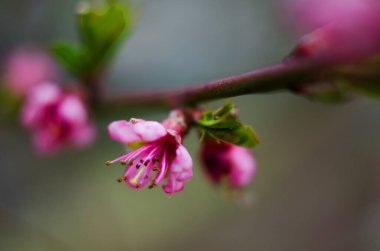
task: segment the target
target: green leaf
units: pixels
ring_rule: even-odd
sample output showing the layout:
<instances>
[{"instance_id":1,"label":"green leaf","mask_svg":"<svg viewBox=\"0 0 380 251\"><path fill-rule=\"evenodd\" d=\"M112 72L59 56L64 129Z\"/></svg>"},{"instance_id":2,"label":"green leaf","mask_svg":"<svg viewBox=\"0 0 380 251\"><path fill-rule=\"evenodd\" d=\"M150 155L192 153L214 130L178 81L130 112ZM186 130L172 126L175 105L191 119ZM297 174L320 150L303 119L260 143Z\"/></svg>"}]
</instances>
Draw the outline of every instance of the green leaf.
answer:
<instances>
[{"instance_id":1,"label":"green leaf","mask_svg":"<svg viewBox=\"0 0 380 251\"><path fill-rule=\"evenodd\" d=\"M83 63L84 57L82 53L76 49L72 47L73 46L68 43L64 42L58 42L54 44L53 45L51 49L53 55L62 66L72 74L75 76L81 75L83 71L84 65Z\"/></svg>"},{"instance_id":2,"label":"green leaf","mask_svg":"<svg viewBox=\"0 0 380 251\"><path fill-rule=\"evenodd\" d=\"M125 6L114 1L110 1L100 8L96 8L87 3L81 3L78 9L77 17L81 42L77 47L70 43L64 42L59 42L52 45L52 52L58 62L67 70L77 78L84 81L104 70L124 38L128 35L131 27L131 19L129 9Z\"/></svg>"},{"instance_id":3,"label":"green leaf","mask_svg":"<svg viewBox=\"0 0 380 251\"><path fill-rule=\"evenodd\" d=\"M244 125L238 120L237 115L237 110L236 106L229 101L225 105L214 111L204 111L200 119L196 122L201 133L201 139L207 138L212 138L217 141L221 141L241 146L248 147L253 147L259 143L259 141L256 135L251 127Z\"/></svg>"},{"instance_id":4,"label":"green leaf","mask_svg":"<svg viewBox=\"0 0 380 251\"><path fill-rule=\"evenodd\" d=\"M82 41L83 50L86 51L91 59L88 63L92 63L92 68L99 67L106 63L113 54L118 46L128 33L131 27L129 11L125 6L114 2L110 2L100 9L92 8L88 6L81 8L78 14L79 29Z\"/></svg>"}]
</instances>

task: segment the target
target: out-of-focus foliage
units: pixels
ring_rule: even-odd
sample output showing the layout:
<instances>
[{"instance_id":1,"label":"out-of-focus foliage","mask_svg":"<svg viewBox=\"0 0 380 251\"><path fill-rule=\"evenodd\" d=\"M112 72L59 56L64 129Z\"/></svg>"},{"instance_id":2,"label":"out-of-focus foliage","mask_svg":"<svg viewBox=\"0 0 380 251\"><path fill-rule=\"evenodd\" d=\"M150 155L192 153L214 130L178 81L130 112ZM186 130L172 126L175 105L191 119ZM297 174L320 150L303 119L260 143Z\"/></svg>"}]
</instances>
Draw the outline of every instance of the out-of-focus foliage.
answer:
<instances>
[{"instance_id":1,"label":"out-of-focus foliage","mask_svg":"<svg viewBox=\"0 0 380 251\"><path fill-rule=\"evenodd\" d=\"M355 91L364 95L375 98L380 99L380 55L376 55L364 61L354 64L348 65L344 67L339 68L333 73L333 77L345 83L351 91Z\"/></svg>"},{"instance_id":2,"label":"out-of-focus foliage","mask_svg":"<svg viewBox=\"0 0 380 251\"><path fill-rule=\"evenodd\" d=\"M105 67L115 52L118 46L129 33L131 26L131 14L129 8L125 5L110 1L99 9L92 6L86 3L81 3L77 9L79 31L81 39L81 43L80 47L73 45L68 42L58 42L53 45L52 49L53 53L57 59L67 70L80 79L86 78L95 74Z\"/></svg>"},{"instance_id":3,"label":"out-of-focus foliage","mask_svg":"<svg viewBox=\"0 0 380 251\"><path fill-rule=\"evenodd\" d=\"M296 88L296 92L312 100L314 100L329 103L338 103L350 100L357 94L359 94L378 99L380 99L380 57L377 55L364 60L342 66L333 67L320 75L314 81L308 82Z\"/></svg>"},{"instance_id":4,"label":"out-of-focus foliage","mask_svg":"<svg viewBox=\"0 0 380 251\"><path fill-rule=\"evenodd\" d=\"M346 85L339 83L341 82L321 81L312 83L308 83L301 87L296 90L297 93L302 95L311 100L316 101L334 104L344 102L349 100L349 95Z\"/></svg>"},{"instance_id":5,"label":"out-of-focus foliage","mask_svg":"<svg viewBox=\"0 0 380 251\"><path fill-rule=\"evenodd\" d=\"M0 88L0 115L15 115L17 110L19 109L20 103L20 99L10 93L10 91L5 88Z\"/></svg>"}]
</instances>

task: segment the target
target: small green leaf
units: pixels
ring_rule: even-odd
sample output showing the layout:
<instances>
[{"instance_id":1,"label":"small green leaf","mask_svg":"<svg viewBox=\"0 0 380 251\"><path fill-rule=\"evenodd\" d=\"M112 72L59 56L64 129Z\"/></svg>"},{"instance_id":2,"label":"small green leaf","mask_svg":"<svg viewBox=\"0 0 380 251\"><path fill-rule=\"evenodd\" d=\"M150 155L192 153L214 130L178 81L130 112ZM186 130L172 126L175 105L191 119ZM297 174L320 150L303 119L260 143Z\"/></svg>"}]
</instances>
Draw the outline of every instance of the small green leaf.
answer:
<instances>
[{"instance_id":1,"label":"small green leaf","mask_svg":"<svg viewBox=\"0 0 380 251\"><path fill-rule=\"evenodd\" d=\"M64 42L58 42L54 44L53 45L51 49L53 55L62 66L72 74L75 76L81 75L84 66L83 61L84 57L82 53L76 49L72 47L73 46L68 43Z\"/></svg>"},{"instance_id":2,"label":"small green leaf","mask_svg":"<svg viewBox=\"0 0 380 251\"><path fill-rule=\"evenodd\" d=\"M81 42L78 47L66 42L59 42L52 45L52 53L61 64L66 69L77 78L84 81L104 70L114 54L116 50L126 36L128 35L131 28L131 17L129 9L125 6L114 1L110 1L100 8L96 8L85 2L80 4L77 15L78 21L79 31L81 38Z\"/></svg>"},{"instance_id":3,"label":"small green leaf","mask_svg":"<svg viewBox=\"0 0 380 251\"><path fill-rule=\"evenodd\" d=\"M89 53L91 60L88 62L93 64L91 68L99 67L106 63L113 54L118 46L128 33L131 27L129 11L125 6L114 2L110 2L100 9L92 8L88 6L81 9L78 14L79 29L82 41L83 49Z\"/></svg>"},{"instance_id":4,"label":"small green leaf","mask_svg":"<svg viewBox=\"0 0 380 251\"><path fill-rule=\"evenodd\" d=\"M217 141L221 141L241 146L248 147L253 147L259 143L259 141L256 135L251 127L244 125L238 120L237 115L237 109L235 105L228 101L224 106L214 111L207 111L203 112L201 118L196 122L203 138L210 137Z\"/></svg>"}]
</instances>

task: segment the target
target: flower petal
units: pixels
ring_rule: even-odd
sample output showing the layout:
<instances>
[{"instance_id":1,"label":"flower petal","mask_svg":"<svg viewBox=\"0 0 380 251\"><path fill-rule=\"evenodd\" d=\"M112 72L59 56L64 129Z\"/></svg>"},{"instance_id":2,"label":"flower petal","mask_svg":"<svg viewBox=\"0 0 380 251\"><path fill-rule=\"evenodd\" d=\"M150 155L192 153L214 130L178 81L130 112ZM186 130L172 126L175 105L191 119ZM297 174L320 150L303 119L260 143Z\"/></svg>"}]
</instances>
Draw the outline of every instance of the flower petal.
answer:
<instances>
[{"instance_id":1,"label":"flower petal","mask_svg":"<svg viewBox=\"0 0 380 251\"><path fill-rule=\"evenodd\" d=\"M96 130L94 125L89 123L82 126L73 128L72 130L71 139L71 143L77 147L86 146L93 142L96 137Z\"/></svg>"},{"instance_id":2,"label":"flower petal","mask_svg":"<svg viewBox=\"0 0 380 251\"><path fill-rule=\"evenodd\" d=\"M140 136L141 140L145 142L149 142L154 141L166 135L167 133L166 129L165 128L161 123L153 121L148 121L138 120L140 121L133 120L137 122L133 124L133 128L136 134Z\"/></svg>"},{"instance_id":3,"label":"flower petal","mask_svg":"<svg viewBox=\"0 0 380 251\"><path fill-rule=\"evenodd\" d=\"M108 127L108 131L110 136L113 140L118 141L125 144L130 143L132 143L141 140L139 136L134 130L133 126L127 121L123 120L119 120L121 121L116 121L111 123Z\"/></svg>"},{"instance_id":4,"label":"flower petal","mask_svg":"<svg viewBox=\"0 0 380 251\"><path fill-rule=\"evenodd\" d=\"M80 98L75 95L67 95L63 100L58 109L59 116L68 121L69 122L77 124L85 124L88 119L87 111L83 102Z\"/></svg>"},{"instance_id":5,"label":"flower petal","mask_svg":"<svg viewBox=\"0 0 380 251\"><path fill-rule=\"evenodd\" d=\"M162 190L163 189L165 193L169 194L170 196L174 194L175 193L182 191L184 188L184 182L179 181L172 175L170 175L168 179L166 184L162 186Z\"/></svg>"},{"instance_id":6,"label":"flower petal","mask_svg":"<svg viewBox=\"0 0 380 251\"><path fill-rule=\"evenodd\" d=\"M146 166L141 164L138 168L136 164L135 166L130 166L125 173L126 180L126 184L132 188L135 189L140 189L146 186L151 179L152 173L152 169L151 165Z\"/></svg>"},{"instance_id":7,"label":"flower petal","mask_svg":"<svg viewBox=\"0 0 380 251\"><path fill-rule=\"evenodd\" d=\"M251 151L245 148L237 146L233 146L230 151L230 157L231 167L229 175L229 179L232 184L238 187L242 187L246 186L251 182L255 175L256 171L256 162Z\"/></svg>"},{"instance_id":8,"label":"flower petal","mask_svg":"<svg viewBox=\"0 0 380 251\"><path fill-rule=\"evenodd\" d=\"M178 181L182 181L182 182L186 181L192 177L193 175L193 168L192 170L193 164L192 159L190 155L186 149L183 145L180 145L176 150L176 156L172 162L171 166L170 167L170 172Z\"/></svg>"},{"instance_id":9,"label":"flower petal","mask_svg":"<svg viewBox=\"0 0 380 251\"><path fill-rule=\"evenodd\" d=\"M35 148L39 154L46 155L52 155L56 154L59 150L61 146L59 141L57 141L57 138L53 137L53 136L49 130L39 130L33 133L33 143Z\"/></svg>"},{"instance_id":10,"label":"flower petal","mask_svg":"<svg viewBox=\"0 0 380 251\"><path fill-rule=\"evenodd\" d=\"M60 89L54 84L45 82L40 84L31 91L23 107L21 115L21 121L24 126L30 128L38 126L42 122L42 118L47 117L46 112L47 107L52 106L58 103L62 97L62 93Z\"/></svg>"}]
</instances>

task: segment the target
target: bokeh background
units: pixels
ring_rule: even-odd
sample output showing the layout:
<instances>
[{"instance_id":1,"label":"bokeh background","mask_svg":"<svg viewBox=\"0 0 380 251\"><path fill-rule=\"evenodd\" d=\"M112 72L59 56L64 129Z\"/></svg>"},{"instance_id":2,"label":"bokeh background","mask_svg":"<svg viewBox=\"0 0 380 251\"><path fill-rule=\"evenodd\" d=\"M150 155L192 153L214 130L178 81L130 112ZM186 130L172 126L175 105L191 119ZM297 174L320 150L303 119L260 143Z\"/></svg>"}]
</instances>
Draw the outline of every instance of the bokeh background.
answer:
<instances>
[{"instance_id":1,"label":"bokeh background","mask_svg":"<svg viewBox=\"0 0 380 251\"><path fill-rule=\"evenodd\" d=\"M45 159L35 155L29 141L29 137L11 118L0 118L0 250L50 250L84 251L123 250L266 250L316 250L321 251L380 250L380 103L363 97L343 105L330 105L312 102L287 93L241 96L233 99L241 110L241 119L254 127L259 134L262 144L255 149L259 170L255 182L248 188L244 199L229 198L224 191L209 184L196 160L194 177L187 185L185 191L169 199L160 189L133 191L115 181L122 171L121 167L106 168L103 162L123 153L123 148L106 136L106 126L111 120L133 117L161 120L167 111L129 107L122 111L110 111L97 115L99 138L96 144L86 150L64 153L58 157ZM139 18L138 25L115 59L107 82L109 87L128 90L178 87L244 72L282 60L292 48L297 39L283 20L278 5L280 1L242 0L136 0L131 2ZM2 58L14 47L27 43L46 45L55 40L77 40L74 13L76 0L22 0L16 1L0 0L0 54ZM197 135L193 132L185 143L197 161L198 142ZM246 206L244 200L251 200L250 206ZM214 106L222 102L213 102L209 106Z\"/></svg>"}]
</instances>

